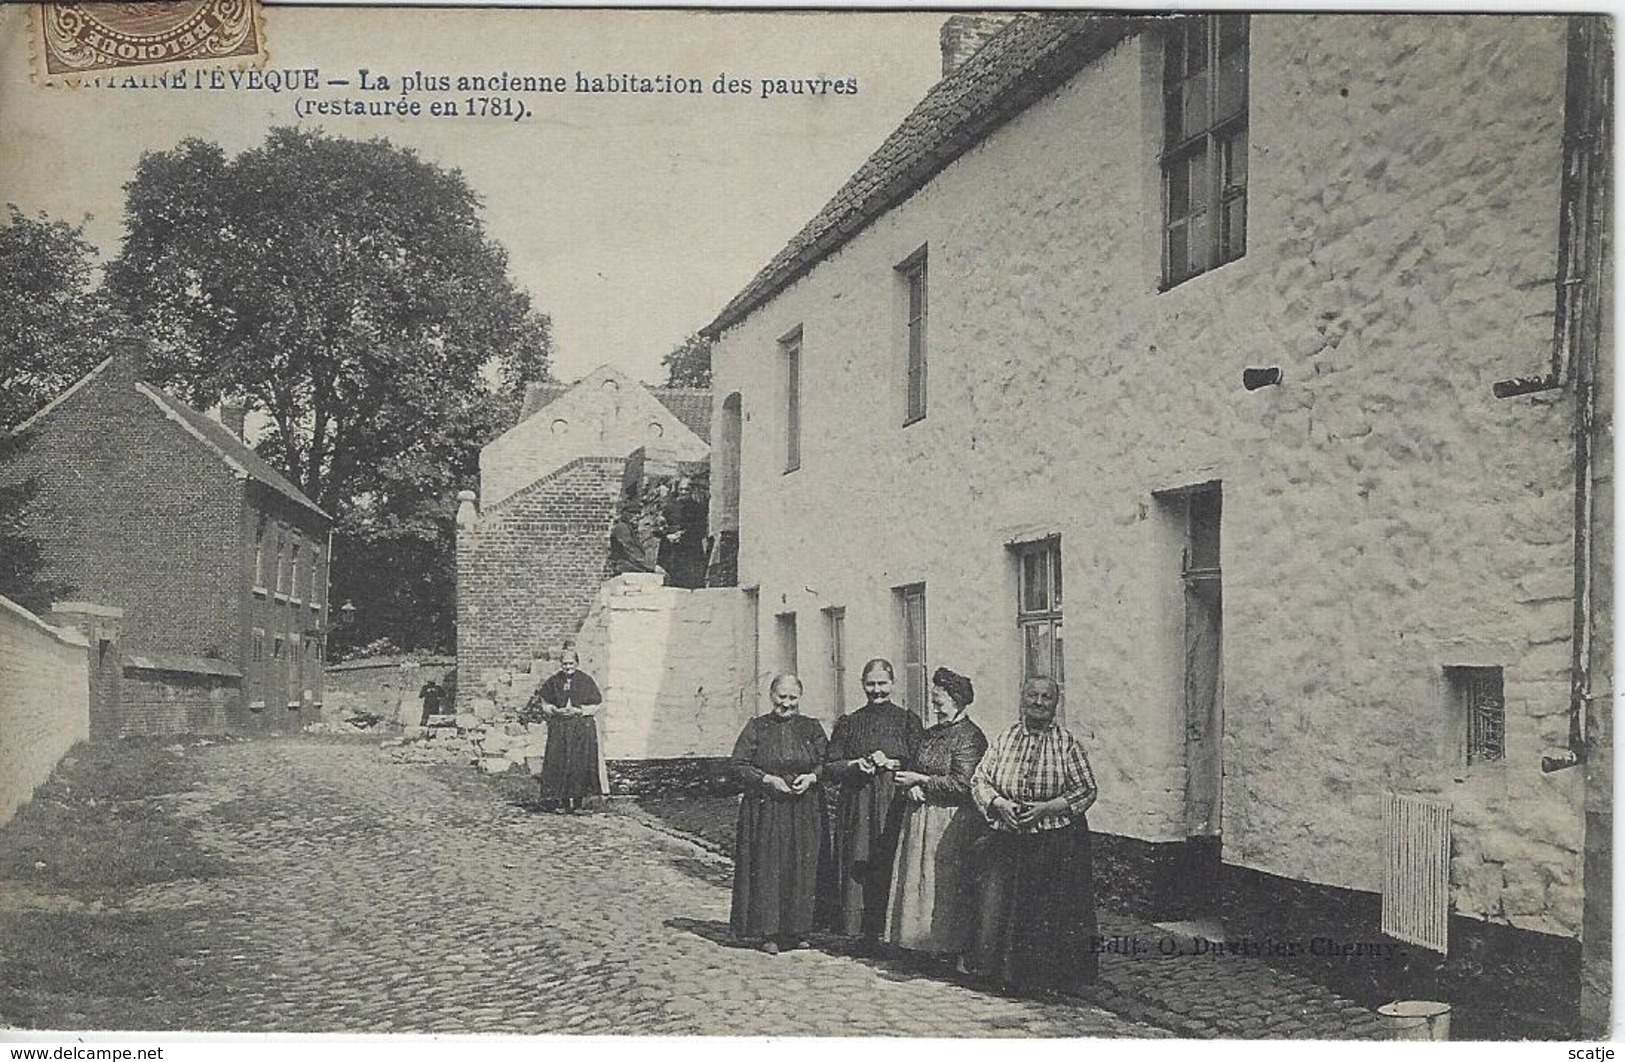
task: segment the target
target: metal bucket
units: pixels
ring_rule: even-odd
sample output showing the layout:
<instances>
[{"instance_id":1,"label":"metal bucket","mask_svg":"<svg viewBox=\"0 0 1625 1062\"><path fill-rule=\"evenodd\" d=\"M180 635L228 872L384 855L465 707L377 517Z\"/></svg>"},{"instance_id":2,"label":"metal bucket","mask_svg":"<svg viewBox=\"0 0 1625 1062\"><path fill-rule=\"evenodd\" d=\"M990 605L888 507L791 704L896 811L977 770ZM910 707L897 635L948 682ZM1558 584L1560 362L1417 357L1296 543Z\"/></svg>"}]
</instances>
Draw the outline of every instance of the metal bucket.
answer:
<instances>
[{"instance_id":1,"label":"metal bucket","mask_svg":"<svg viewBox=\"0 0 1625 1062\"><path fill-rule=\"evenodd\" d=\"M1397 1001L1378 1007L1377 1012L1385 1027L1389 1038L1395 1040L1448 1041L1451 1007L1447 1003L1432 1001Z\"/></svg>"}]
</instances>

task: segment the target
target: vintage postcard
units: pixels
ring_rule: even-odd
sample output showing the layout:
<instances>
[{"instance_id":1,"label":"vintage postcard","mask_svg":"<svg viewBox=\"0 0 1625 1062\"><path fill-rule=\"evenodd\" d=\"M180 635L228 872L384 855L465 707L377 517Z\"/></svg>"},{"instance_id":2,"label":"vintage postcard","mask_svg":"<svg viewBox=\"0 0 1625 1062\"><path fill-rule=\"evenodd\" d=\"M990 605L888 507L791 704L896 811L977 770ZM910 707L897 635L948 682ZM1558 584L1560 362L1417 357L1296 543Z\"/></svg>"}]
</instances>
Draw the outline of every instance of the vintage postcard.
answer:
<instances>
[{"instance_id":1,"label":"vintage postcard","mask_svg":"<svg viewBox=\"0 0 1625 1062\"><path fill-rule=\"evenodd\" d=\"M1410 1040L1606 1039L1611 1029L1613 24L1606 16L1122 10L656 10L36 2L0 14L0 1038L42 1041L112 1031L224 1034Z\"/></svg>"}]
</instances>

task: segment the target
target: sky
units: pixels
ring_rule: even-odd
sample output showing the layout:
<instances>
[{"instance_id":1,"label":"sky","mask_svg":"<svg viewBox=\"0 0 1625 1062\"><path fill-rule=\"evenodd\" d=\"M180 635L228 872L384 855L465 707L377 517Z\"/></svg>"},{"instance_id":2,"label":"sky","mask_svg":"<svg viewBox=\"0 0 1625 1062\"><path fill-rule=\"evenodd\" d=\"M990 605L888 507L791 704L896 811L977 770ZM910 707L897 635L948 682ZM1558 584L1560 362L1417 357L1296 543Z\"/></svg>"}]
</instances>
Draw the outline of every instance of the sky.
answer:
<instances>
[{"instance_id":1,"label":"sky","mask_svg":"<svg viewBox=\"0 0 1625 1062\"><path fill-rule=\"evenodd\" d=\"M648 383L663 381L661 357L710 320L833 194L940 76L939 12L814 13L287 7L264 9L269 70L317 67L322 78L353 82L313 93L44 87L33 83L25 7L0 8L0 196L31 214L84 223L88 239L110 258L122 240L122 189L143 151L168 149L189 135L216 141L230 154L258 144L273 125L301 125L356 138L383 136L442 166L459 168L483 201L487 232L509 251L511 276L554 321L556 376L573 380L607 362ZM534 112L527 119L297 116L300 99L401 99L401 75L513 74L563 76L574 86L577 71L589 78L625 74L700 78L708 90L718 74L753 81L751 94L515 94ZM762 78L856 78L857 94L760 98ZM363 93L356 86L362 68L392 81L388 91ZM466 99L454 92L417 92L406 99Z\"/></svg>"}]
</instances>

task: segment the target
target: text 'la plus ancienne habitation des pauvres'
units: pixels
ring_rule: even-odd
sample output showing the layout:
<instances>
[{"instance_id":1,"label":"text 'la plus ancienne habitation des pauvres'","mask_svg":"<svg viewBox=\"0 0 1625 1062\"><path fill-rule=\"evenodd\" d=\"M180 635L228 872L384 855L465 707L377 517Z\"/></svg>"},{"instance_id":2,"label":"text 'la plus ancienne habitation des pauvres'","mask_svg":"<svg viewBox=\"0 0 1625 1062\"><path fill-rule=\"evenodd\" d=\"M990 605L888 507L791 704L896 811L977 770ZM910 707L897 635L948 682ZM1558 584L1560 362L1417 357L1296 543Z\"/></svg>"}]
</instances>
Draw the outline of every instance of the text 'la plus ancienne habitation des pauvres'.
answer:
<instances>
[{"instance_id":1,"label":"text 'la plus ancienne habitation des pauvres'","mask_svg":"<svg viewBox=\"0 0 1625 1062\"><path fill-rule=\"evenodd\" d=\"M719 96L766 101L822 97L851 98L860 94L857 77L819 74L787 75L719 71L702 75L669 73L577 71L566 73L473 73L383 72L361 67L340 76L326 74L318 68L291 67L244 71L213 69L86 77L80 86L93 89L263 93L286 98L297 117L395 117L494 118L522 121L535 115L551 98L623 96L681 98Z\"/></svg>"}]
</instances>

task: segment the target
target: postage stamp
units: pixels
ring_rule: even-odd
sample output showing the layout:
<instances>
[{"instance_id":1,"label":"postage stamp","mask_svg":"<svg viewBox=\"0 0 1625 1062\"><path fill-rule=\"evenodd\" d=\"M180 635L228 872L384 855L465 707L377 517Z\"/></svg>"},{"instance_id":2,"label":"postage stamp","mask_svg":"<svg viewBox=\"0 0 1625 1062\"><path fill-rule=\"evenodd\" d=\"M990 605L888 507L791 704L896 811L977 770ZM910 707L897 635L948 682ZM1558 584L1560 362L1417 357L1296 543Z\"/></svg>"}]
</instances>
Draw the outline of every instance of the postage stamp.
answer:
<instances>
[{"instance_id":1,"label":"postage stamp","mask_svg":"<svg viewBox=\"0 0 1625 1062\"><path fill-rule=\"evenodd\" d=\"M77 76L127 68L195 61L250 60L263 57L264 35L259 0L163 0L159 2L44 2L31 5L35 83L67 82Z\"/></svg>"}]
</instances>

